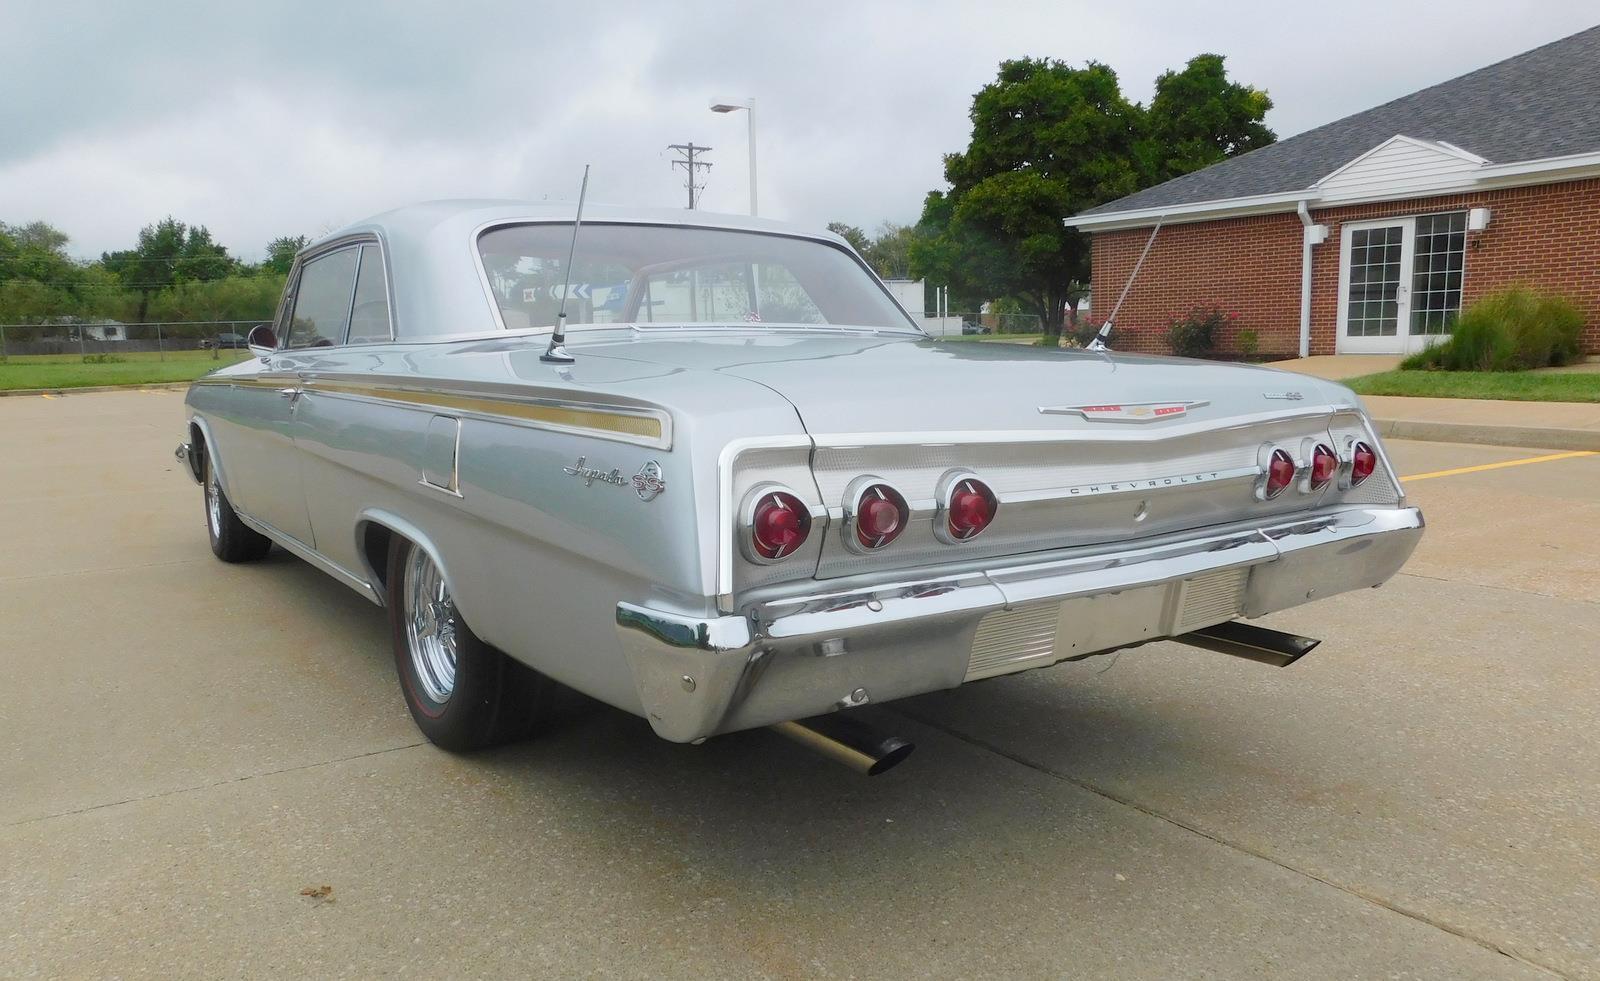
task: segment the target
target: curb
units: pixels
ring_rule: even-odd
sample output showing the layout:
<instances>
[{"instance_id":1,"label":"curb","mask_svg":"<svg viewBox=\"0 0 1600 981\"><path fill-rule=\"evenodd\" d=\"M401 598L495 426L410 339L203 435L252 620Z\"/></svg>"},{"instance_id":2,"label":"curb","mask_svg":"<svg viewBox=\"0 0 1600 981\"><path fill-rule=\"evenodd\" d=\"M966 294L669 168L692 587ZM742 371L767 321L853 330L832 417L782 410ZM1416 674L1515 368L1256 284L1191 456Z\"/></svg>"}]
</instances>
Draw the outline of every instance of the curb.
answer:
<instances>
[{"instance_id":1,"label":"curb","mask_svg":"<svg viewBox=\"0 0 1600 981\"><path fill-rule=\"evenodd\" d=\"M51 395L59 396L86 393L95 393L129 391L177 391L184 390L188 383L178 382L122 385L31 389L0 390L0 398Z\"/></svg>"},{"instance_id":2,"label":"curb","mask_svg":"<svg viewBox=\"0 0 1600 981\"><path fill-rule=\"evenodd\" d=\"M1600 451L1600 431L1576 429L1485 425L1404 420L1377 419L1375 425L1381 438L1507 446L1561 450Z\"/></svg>"}]
</instances>

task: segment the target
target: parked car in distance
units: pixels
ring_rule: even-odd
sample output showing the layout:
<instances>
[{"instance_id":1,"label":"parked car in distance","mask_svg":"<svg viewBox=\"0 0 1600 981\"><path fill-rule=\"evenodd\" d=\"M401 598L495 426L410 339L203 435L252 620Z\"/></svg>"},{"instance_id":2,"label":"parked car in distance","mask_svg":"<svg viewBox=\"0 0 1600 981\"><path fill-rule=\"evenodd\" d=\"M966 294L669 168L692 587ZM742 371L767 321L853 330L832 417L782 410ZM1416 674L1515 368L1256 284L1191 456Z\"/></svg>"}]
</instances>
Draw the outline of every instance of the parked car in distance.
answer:
<instances>
[{"instance_id":1,"label":"parked car in distance","mask_svg":"<svg viewBox=\"0 0 1600 981\"><path fill-rule=\"evenodd\" d=\"M247 336L234 332L222 332L216 335L215 342L219 347L240 348L246 346L247 342Z\"/></svg>"},{"instance_id":2,"label":"parked car in distance","mask_svg":"<svg viewBox=\"0 0 1600 981\"><path fill-rule=\"evenodd\" d=\"M464 750L527 733L554 681L646 719L661 737L682 743L768 724L871 773L903 758L909 744L859 723L854 708L1169 638L1274 664L1290 664L1317 642L1243 621L1388 580L1409 557L1423 529L1359 400L1345 386L1268 369L1094 351L938 343L926 337L839 237L773 222L680 211L587 211L575 238L573 210L515 203L441 202L396 209L328 236L298 256L275 322L251 333L252 357L199 379L188 391L189 426L177 453L202 487L211 549L225 562L259 559L276 543L387 610L402 695L421 730L441 746ZM550 351L565 300L565 356Z\"/></svg>"}]
</instances>

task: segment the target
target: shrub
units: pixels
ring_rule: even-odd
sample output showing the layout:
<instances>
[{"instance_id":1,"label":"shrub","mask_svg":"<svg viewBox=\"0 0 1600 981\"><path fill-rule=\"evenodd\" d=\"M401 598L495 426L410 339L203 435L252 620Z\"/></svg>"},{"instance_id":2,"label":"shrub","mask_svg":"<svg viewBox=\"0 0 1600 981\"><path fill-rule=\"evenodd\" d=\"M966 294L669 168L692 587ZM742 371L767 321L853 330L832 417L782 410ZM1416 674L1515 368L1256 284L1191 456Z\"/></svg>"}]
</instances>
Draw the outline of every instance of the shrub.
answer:
<instances>
[{"instance_id":1,"label":"shrub","mask_svg":"<svg viewBox=\"0 0 1600 981\"><path fill-rule=\"evenodd\" d=\"M1237 340L1240 355L1246 360L1254 360L1259 351L1259 333L1252 329L1246 329L1239 332Z\"/></svg>"},{"instance_id":2,"label":"shrub","mask_svg":"<svg viewBox=\"0 0 1600 981\"><path fill-rule=\"evenodd\" d=\"M1463 311L1456 320L1450 338L1402 361L1402 370L1511 371L1568 364L1581 356L1580 338L1585 321L1580 310L1566 298L1519 287L1486 296Z\"/></svg>"},{"instance_id":3,"label":"shrub","mask_svg":"<svg viewBox=\"0 0 1600 981\"><path fill-rule=\"evenodd\" d=\"M91 354L82 356L82 362L86 364L97 364L122 363L126 360L118 355L103 353Z\"/></svg>"},{"instance_id":4,"label":"shrub","mask_svg":"<svg viewBox=\"0 0 1600 981\"><path fill-rule=\"evenodd\" d=\"M1181 357L1201 358L1210 356L1214 352L1218 334L1223 327L1237 318L1237 314L1225 314L1216 308L1197 307L1183 317L1173 321L1168 327L1168 342L1174 354Z\"/></svg>"},{"instance_id":5,"label":"shrub","mask_svg":"<svg viewBox=\"0 0 1600 981\"><path fill-rule=\"evenodd\" d=\"M1064 326L1062 333L1072 346L1083 348L1092 342L1103 326L1105 321L1091 317L1080 318L1075 328L1070 323Z\"/></svg>"}]
</instances>

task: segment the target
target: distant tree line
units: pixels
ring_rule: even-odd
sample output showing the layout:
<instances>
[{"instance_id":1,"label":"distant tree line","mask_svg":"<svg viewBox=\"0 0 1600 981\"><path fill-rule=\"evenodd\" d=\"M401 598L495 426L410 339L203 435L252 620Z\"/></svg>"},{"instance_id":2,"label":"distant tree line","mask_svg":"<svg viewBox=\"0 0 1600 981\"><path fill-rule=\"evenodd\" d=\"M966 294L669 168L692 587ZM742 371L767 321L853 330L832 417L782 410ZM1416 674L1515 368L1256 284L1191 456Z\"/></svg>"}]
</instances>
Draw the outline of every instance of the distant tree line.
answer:
<instances>
[{"instance_id":1,"label":"distant tree line","mask_svg":"<svg viewBox=\"0 0 1600 981\"><path fill-rule=\"evenodd\" d=\"M1126 99L1114 70L1094 61L1077 68L1061 60L1027 58L1002 62L995 80L974 95L970 112L972 130L966 149L944 155L946 188L930 191L915 227L884 222L873 235L839 222L831 224L883 278L919 278L949 289L952 310L975 311L983 304L1036 314L1051 338L1075 323L1077 302L1089 288L1089 237L1062 225L1065 217L1273 142L1276 136L1262 122L1272 103L1263 90L1229 80L1222 55L1200 54L1180 70L1162 73L1149 106ZM135 245L84 263L68 257L66 235L42 221L16 227L0 223L0 323L68 322L74 319L113 319L127 322L267 319L271 315L295 253L307 242L304 237L281 237L269 243L264 261L253 265L236 260L206 229L168 218L143 228Z\"/></svg>"},{"instance_id":2,"label":"distant tree line","mask_svg":"<svg viewBox=\"0 0 1600 981\"><path fill-rule=\"evenodd\" d=\"M296 252L309 241L305 236L281 237L268 244L264 261L253 264L236 259L204 226L190 225L169 217L143 228L133 248L103 253L98 260L80 261L67 254L68 235L41 220L19 226L0 222L0 324L66 324L110 320L128 323L267 320L272 316Z\"/></svg>"}]
</instances>

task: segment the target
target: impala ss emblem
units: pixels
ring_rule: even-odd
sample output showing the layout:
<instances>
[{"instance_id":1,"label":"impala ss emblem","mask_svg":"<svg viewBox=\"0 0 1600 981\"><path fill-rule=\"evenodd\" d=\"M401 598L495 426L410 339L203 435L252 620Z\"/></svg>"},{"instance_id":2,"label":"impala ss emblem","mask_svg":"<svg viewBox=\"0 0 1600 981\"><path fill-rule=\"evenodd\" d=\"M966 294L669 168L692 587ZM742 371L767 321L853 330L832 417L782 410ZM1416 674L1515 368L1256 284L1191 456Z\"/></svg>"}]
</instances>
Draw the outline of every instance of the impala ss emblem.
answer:
<instances>
[{"instance_id":1,"label":"impala ss emblem","mask_svg":"<svg viewBox=\"0 0 1600 981\"><path fill-rule=\"evenodd\" d=\"M625 486L627 482L618 469L613 469L608 472L593 468L586 465L586 457L581 456L573 466L564 467L563 471L567 474L581 478L586 486L591 486L597 481L618 486Z\"/></svg>"},{"instance_id":2,"label":"impala ss emblem","mask_svg":"<svg viewBox=\"0 0 1600 981\"><path fill-rule=\"evenodd\" d=\"M1192 401L1110 404L1071 406L1042 406L1037 409L1042 414L1077 414L1090 421L1132 422L1140 423L1183 416L1191 409L1209 405L1208 400Z\"/></svg>"},{"instance_id":3,"label":"impala ss emblem","mask_svg":"<svg viewBox=\"0 0 1600 981\"><path fill-rule=\"evenodd\" d=\"M652 460L645 463L632 478L631 482L641 500L648 502L665 491L666 485L661 468L656 461Z\"/></svg>"},{"instance_id":4,"label":"impala ss emblem","mask_svg":"<svg viewBox=\"0 0 1600 981\"><path fill-rule=\"evenodd\" d=\"M1263 398L1270 400L1275 400L1298 401L1303 400L1304 396L1300 391L1285 391L1283 392L1269 392L1263 393Z\"/></svg>"}]
</instances>

